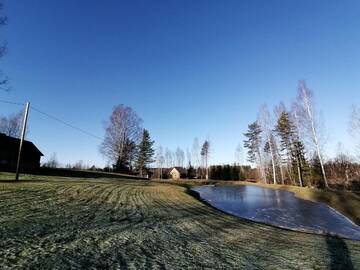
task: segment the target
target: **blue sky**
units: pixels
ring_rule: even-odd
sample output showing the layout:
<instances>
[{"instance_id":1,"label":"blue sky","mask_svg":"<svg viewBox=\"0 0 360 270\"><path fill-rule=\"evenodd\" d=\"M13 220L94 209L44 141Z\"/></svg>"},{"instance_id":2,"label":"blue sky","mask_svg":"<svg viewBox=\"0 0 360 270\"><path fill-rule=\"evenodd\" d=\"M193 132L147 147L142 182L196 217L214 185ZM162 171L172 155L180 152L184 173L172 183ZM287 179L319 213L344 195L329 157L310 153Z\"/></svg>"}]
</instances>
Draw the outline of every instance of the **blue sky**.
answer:
<instances>
[{"instance_id":1,"label":"blue sky","mask_svg":"<svg viewBox=\"0 0 360 270\"><path fill-rule=\"evenodd\" d=\"M9 25L1 30L1 38L8 42L8 53L0 62L0 68L10 77L13 90L9 93L0 92L0 99L24 102L28 100L36 107L101 137L104 135L103 123L109 116L114 105L122 103L134 108L144 121L144 125L159 145L173 149L191 147L195 135L201 140L209 136L212 143L212 163L234 162L234 151L249 123L255 120L259 106L265 102L271 107L282 100L288 103L295 98L298 79L304 79L315 92L317 109L322 112L329 137L327 152L331 156L339 140L350 150L353 146L347 131L351 104L360 104L360 1L136 1L48 1L6 0L4 12L9 18ZM55 151L62 164L81 160L89 164L103 165L106 161L98 152L99 141L53 121L31 110L29 139L33 140L48 157ZM0 103L0 115L15 112L18 108Z\"/></svg>"}]
</instances>

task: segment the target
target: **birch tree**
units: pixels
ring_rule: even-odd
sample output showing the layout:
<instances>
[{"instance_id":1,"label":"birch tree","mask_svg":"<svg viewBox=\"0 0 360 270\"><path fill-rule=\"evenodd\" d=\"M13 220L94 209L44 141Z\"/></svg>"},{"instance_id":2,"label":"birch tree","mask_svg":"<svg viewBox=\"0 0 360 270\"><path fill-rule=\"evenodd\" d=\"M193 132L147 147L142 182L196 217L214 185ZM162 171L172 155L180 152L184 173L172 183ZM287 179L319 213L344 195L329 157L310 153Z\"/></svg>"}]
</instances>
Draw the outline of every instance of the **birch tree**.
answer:
<instances>
[{"instance_id":1,"label":"birch tree","mask_svg":"<svg viewBox=\"0 0 360 270\"><path fill-rule=\"evenodd\" d=\"M191 153L187 147L186 149L186 154L187 160L187 164L192 165L193 164L192 160L192 156Z\"/></svg>"},{"instance_id":2,"label":"birch tree","mask_svg":"<svg viewBox=\"0 0 360 270\"><path fill-rule=\"evenodd\" d=\"M283 169L283 158L282 156L280 147L276 147L276 153L278 166L280 169L280 171L281 183L284 184L285 177ZM279 105L275 106L274 110L274 114L277 120L278 119L279 119L281 115L285 110L286 112L286 107L284 103L280 101ZM278 137L274 136L275 144L280 146L280 144L278 140ZM288 162L285 162L286 166L285 167L287 170L289 167L289 166ZM291 175L288 170L288 173L289 177L291 177Z\"/></svg>"},{"instance_id":3,"label":"birch tree","mask_svg":"<svg viewBox=\"0 0 360 270\"><path fill-rule=\"evenodd\" d=\"M355 141L356 151L357 152L356 154L359 159L360 159L360 107L353 105L350 119L349 128L350 136L351 134Z\"/></svg>"},{"instance_id":4,"label":"birch tree","mask_svg":"<svg viewBox=\"0 0 360 270\"><path fill-rule=\"evenodd\" d=\"M275 154L276 156L275 146L274 135L273 137L272 131L273 127L270 114L267 105L263 104L260 109L258 122L259 122L263 132L265 140L269 150L268 153L270 154L272 167L273 181L274 185L275 184L277 183L276 176L276 159Z\"/></svg>"},{"instance_id":5,"label":"birch tree","mask_svg":"<svg viewBox=\"0 0 360 270\"><path fill-rule=\"evenodd\" d=\"M306 132L307 137L309 137L311 142L312 147L317 156L320 164L322 175L323 180L326 187L329 188L326 174L324 166L324 162L323 155L321 147L321 142L319 134L314 107L313 93L306 85L305 81L300 81L298 88L298 94L296 106L296 112L301 124L301 128Z\"/></svg>"},{"instance_id":6,"label":"birch tree","mask_svg":"<svg viewBox=\"0 0 360 270\"><path fill-rule=\"evenodd\" d=\"M133 109L122 104L115 106L108 122L105 123L105 137L100 147L100 152L105 156L119 168L129 167L130 160L133 155L134 147L139 141L142 130L141 125L142 121Z\"/></svg>"},{"instance_id":7,"label":"birch tree","mask_svg":"<svg viewBox=\"0 0 360 270\"><path fill-rule=\"evenodd\" d=\"M199 167L200 165L200 148L199 141L197 137L195 137L192 145L192 149L191 153L193 162L195 167Z\"/></svg>"},{"instance_id":8,"label":"birch tree","mask_svg":"<svg viewBox=\"0 0 360 270\"><path fill-rule=\"evenodd\" d=\"M176 165L180 167L184 167L185 154L183 150L179 147L178 146L175 153L176 161Z\"/></svg>"},{"instance_id":9,"label":"birch tree","mask_svg":"<svg viewBox=\"0 0 360 270\"><path fill-rule=\"evenodd\" d=\"M161 180L162 178L162 171L164 164L165 160L163 152L163 149L161 145L157 148L156 153L156 162L158 170L158 175Z\"/></svg>"},{"instance_id":10,"label":"birch tree","mask_svg":"<svg viewBox=\"0 0 360 270\"><path fill-rule=\"evenodd\" d=\"M166 148L165 151L165 161L166 165L168 168L172 167L174 162L173 161L173 155L170 149Z\"/></svg>"},{"instance_id":11,"label":"birch tree","mask_svg":"<svg viewBox=\"0 0 360 270\"><path fill-rule=\"evenodd\" d=\"M235 151L235 156L236 160L239 165L242 165L243 161L243 149L240 143L236 146Z\"/></svg>"}]
</instances>

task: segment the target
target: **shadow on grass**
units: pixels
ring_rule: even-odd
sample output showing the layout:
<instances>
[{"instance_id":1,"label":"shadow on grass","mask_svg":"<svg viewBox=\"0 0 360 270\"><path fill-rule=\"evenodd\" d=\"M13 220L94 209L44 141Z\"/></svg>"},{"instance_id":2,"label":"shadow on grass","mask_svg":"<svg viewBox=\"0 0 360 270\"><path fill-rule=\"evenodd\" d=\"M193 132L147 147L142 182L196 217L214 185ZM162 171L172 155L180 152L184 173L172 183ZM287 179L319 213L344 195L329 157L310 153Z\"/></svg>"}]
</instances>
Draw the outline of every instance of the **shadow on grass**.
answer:
<instances>
[{"instance_id":1,"label":"shadow on grass","mask_svg":"<svg viewBox=\"0 0 360 270\"><path fill-rule=\"evenodd\" d=\"M350 270L355 269L352 263L349 252L348 248L344 240L338 237L331 236L327 236L326 239L327 249L329 253L330 259L330 269L334 270L337 269L343 269Z\"/></svg>"}]
</instances>

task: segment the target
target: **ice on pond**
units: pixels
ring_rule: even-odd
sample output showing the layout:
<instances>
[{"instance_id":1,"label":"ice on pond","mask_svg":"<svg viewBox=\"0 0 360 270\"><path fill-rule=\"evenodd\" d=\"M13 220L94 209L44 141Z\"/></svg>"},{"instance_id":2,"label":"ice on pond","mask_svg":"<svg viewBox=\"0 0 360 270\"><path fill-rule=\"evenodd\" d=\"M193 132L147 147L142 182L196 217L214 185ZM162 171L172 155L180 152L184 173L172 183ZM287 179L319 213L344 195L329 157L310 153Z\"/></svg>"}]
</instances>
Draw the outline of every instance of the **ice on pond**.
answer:
<instances>
[{"instance_id":1,"label":"ice on pond","mask_svg":"<svg viewBox=\"0 0 360 270\"><path fill-rule=\"evenodd\" d=\"M347 218L327 205L297 198L292 192L247 185L230 185L226 186L204 186L193 188L193 190L199 193L201 198L220 210L242 218L265 223L285 228L317 233L333 234L338 236L356 240L360 240L360 226L355 224Z\"/></svg>"}]
</instances>

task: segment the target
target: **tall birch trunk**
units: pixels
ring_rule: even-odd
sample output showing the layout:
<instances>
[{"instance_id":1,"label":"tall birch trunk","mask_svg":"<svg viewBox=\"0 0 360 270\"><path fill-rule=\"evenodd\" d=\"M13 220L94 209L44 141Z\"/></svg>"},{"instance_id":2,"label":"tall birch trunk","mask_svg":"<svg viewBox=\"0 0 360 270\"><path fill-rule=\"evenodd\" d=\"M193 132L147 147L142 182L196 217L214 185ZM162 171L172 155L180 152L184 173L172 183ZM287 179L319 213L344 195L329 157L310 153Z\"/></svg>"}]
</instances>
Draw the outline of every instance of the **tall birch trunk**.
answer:
<instances>
[{"instance_id":1,"label":"tall birch trunk","mask_svg":"<svg viewBox=\"0 0 360 270\"><path fill-rule=\"evenodd\" d=\"M312 137L313 142L315 146L317 155L319 159L320 164L325 185L328 189L328 184L326 174L324 167L324 164L323 159L321 153L319 140L315 124L314 117L310 100L309 99L309 92L306 88L305 84L301 82L300 88L301 86L301 95L303 99L306 110L307 115L310 122Z\"/></svg>"},{"instance_id":2,"label":"tall birch trunk","mask_svg":"<svg viewBox=\"0 0 360 270\"><path fill-rule=\"evenodd\" d=\"M268 138L268 140L271 156L272 165L273 175L273 183L276 184L276 170L274 156L273 147L270 135Z\"/></svg>"}]
</instances>

